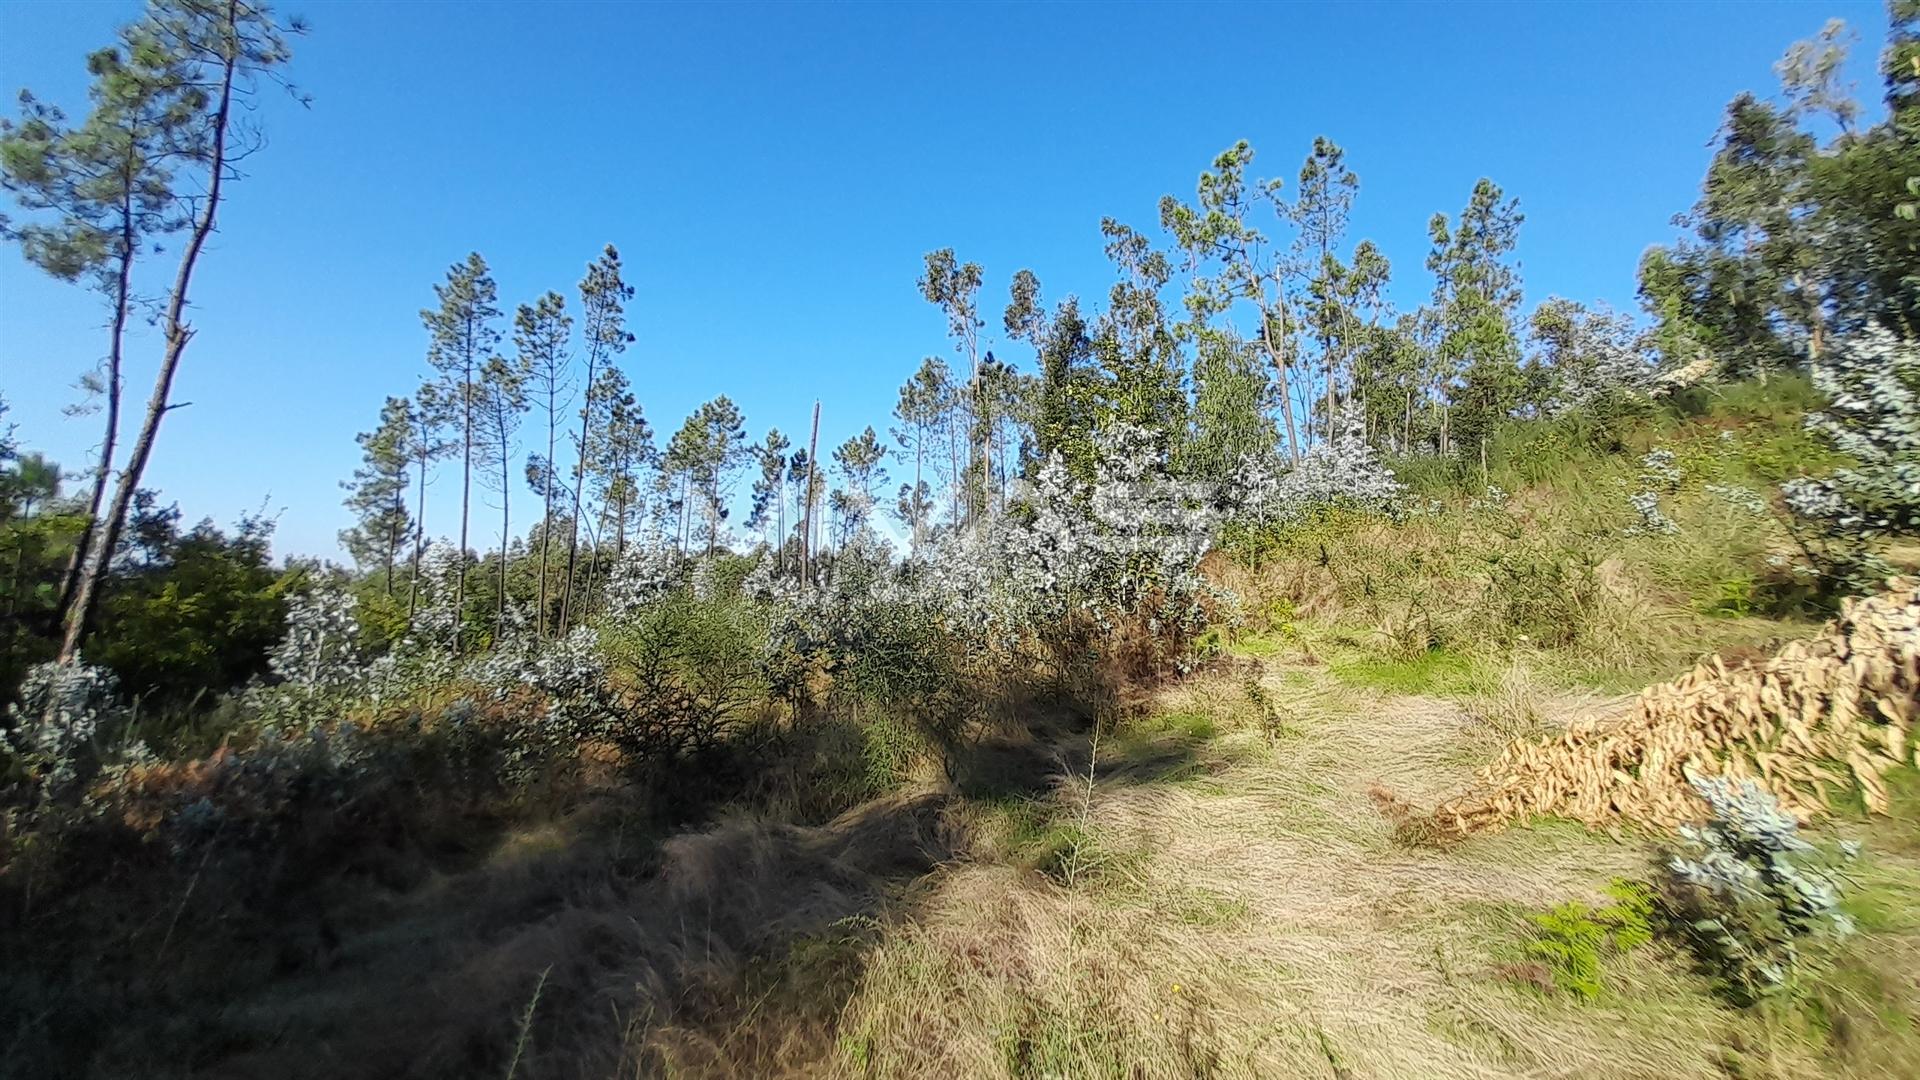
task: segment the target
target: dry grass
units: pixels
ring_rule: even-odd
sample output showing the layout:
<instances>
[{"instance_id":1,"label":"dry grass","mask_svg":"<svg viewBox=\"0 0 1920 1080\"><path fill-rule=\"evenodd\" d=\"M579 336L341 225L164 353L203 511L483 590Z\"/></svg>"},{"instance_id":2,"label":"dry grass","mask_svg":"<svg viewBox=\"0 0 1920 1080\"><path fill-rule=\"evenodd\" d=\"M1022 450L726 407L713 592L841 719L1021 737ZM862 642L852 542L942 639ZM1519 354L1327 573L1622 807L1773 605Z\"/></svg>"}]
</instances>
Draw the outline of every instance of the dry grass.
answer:
<instances>
[{"instance_id":1,"label":"dry grass","mask_svg":"<svg viewBox=\"0 0 1920 1080\"><path fill-rule=\"evenodd\" d=\"M1505 834L1443 852L1400 847L1367 796L1372 784L1435 796L1468 777L1461 741L1477 739L1474 720L1443 702L1352 695L1319 672L1295 669L1270 675L1271 691L1309 702L1303 728L1272 745L1250 729L1226 730L1206 753L1226 763L1186 782L1143 784L1117 779L1095 785L1091 816L1103 849L1126 853L1113 871L1073 888L994 865L964 864L939 874L922 887L911 910L865 956L865 974L841 1021L840 1071L862 1076L1301 1076L1305 1077L1714 1076L1726 1020L1687 977L1663 961L1638 964L1629 990L1582 1008L1510 984L1496 973L1526 911L1597 892L1610 875L1638 867L1640 853L1567 831ZM1218 679L1172 693L1164 704L1177 711L1232 694Z\"/></svg>"},{"instance_id":2,"label":"dry grass","mask_svg":"<svg viewBox=\"0 0 1920 1080\"><path fill-rule=\"evenodd\" d=\"M875 801L817 828L739 817L639 853L620 850L618 821L583 817L516 832L483 862L348 913L337 956L225 1019L267 1049L216 1055L193 1071L218 1077L503 1076L510 1064L517 1080L658 1076L1527 1078L1531 1077L1868 1076L1906 1051L1862 1036L1853 1056L1823 1055L1824 1038L1725 1010L1673 955L1645 949L1610 964L1602 998L1585 1005L1534 984L1519 962L1527 914L1569 899L1599 900L1609 878L1642 870L1647 853L1565 826L1469 837L1443 850L1403 845L1368 793L1384 787L1428 803L1463 786L1515 717L1554 726L1596 703L1552 693L1525 669L1507 671L1479 714L1445 700L1351 687L1323 665L1267 657L1259 690L1287 720L1276 733L1242 684L1251 667L1234 661L1162 691L1137 718L1091 734L1062 730L988 746L958 785ZM1902 973L1883 964L1832 991L1834 1014L1871 1018ZM1920 876L1894 874L1879 895L1894 898ZM1889 898L1893 922L1909 911Z\"/></svg>"},{"instance_id":3,"label":"dry grass","mask_svg":"<svg viewBox=\"0 0 1920 1080\"><path fill-rule=\"evenodd\" d=\"M520 1080L563 1077L796 1071L829 1043L795 1011L773 1027L748 1024L753 1002L745 993L761 960L786 945L878 910L899 887L951 856L955 835L948 792L926 791L871 802L821 827L801 827L746 816L670 840L651 853L623 852L612 822L579 820L517 831L478 865L437 878L399 895L377 895L333 908L330 954L220 1017L215 1031L233 1050L212 1046L203 1062L152 1063L132 1074L297 1078L498 1076L511 1066Z\"/></svg>"},{"instance_id":4,"label":"dry grass","mask_svg":"<svg viewBox=\"0 0 1920 1080\"><path fill-rule=\"evenodd\" d=\"M483 860L359 902L335 897L332 951L209 1027L232 1048L142 1074L230 1077L594 1077L1294 1077L1369 1078L1871 1076L1911 1063L1909 1043L1877 1041L1877 1016L1920 1000L1906 961L1862 962L1822 991L1834 1030L1810 1030L1724 1009L1676 956L1653 947L1610 962L1600 1000L1584 1004L1554 992L1520 962L1528 914L1570 899L1598 901L1612 876L1644 872L1647 851L1562 825L1456 838L1447 848L1404 844L1404 827L1373 805L1377 790L1428 806L1461 788L1510 735L1580 724L1606 702L1554 691L1539 674L1544 656L1513 651L1503 667L1478 668L1461 702L1355 685L1313 658L1311 635L1165 688L1137 716L1088 734L1064 723L989 742L945 784L875 801L814 828L743 816L652 846L625 840L617 797L545 827L518 829ZM1908 860L1874 887L1892 934L1874 950L1912 958L1920 928L1904 895L1920 882Z\"/></svg>"}]
</instances>

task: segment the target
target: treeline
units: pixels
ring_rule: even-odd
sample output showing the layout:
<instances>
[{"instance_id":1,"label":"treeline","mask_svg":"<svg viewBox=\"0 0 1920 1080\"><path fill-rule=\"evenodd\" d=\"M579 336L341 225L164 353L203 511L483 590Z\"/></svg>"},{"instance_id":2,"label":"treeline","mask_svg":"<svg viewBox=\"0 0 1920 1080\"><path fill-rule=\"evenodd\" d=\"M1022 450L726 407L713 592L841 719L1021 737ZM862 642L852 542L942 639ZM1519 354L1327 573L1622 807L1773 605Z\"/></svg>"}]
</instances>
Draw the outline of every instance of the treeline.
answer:
<instances>
[{"instance_id":1,"label":"treeline","mask_svg":"<svg viewBox=\"0 0 1920 1080\"><path fill-rule=\"evenodd\" d=\"M1807 366L1871 325L1911 338L1920 302L1916 85L1920 71L1920 2L1894 0L1882 68L1886 116L1871 125L1839 79L1849 37L1837 23L1787 52L1777 98L1732 101L1686 237L1646 253L1639 280L1646 320L1556 296L1522 311L1519 202L1489 178L1476 183L1459 211L1427 222L1427 302L1402 311L1387 296L1396 268L1373 240L1351 238L1350 215L1363 186L1337 143L1319 138L1287 180L1261 178L1244 141L1218 155L1188 198L1164 196L1152 231L1107 218L1100 224L1114 278L1103 301L1045 297L1035 271L1013 273L1003 307L986 296L986 269L947 249L927 254L918 289L945 319L951 351L926 358L901 385L894 414L833 448L820 448L816 429L754 434L736 403L717 395L670 431L655 431L625 369L632 290L610 245L570 293L548 292L505 313L487 262L477 253L452 266L423 314L431 379L382 405L346 494L356 523L340 538L361 569L362 619L378 639L399 640L417 621L423 555L446 533L455 553L455 649L483 648L523 619L538 636L559 636L600 608L613 565L641 538L689 553L764 544L778 577L816 583L837 552L890 518L911 549L1017 509L1016 489L1056 455L1079 481L1091 479L1101 432L1141 429L1179 478L1228 494L1252 468L1351 440L1473 479L1496 430L1518 419L1582 413L1602 441L1661 389L1716 374L1736 378ZM233 98L279 76L287 27L258 5L169 0L91 60L93 110L78 124L31 98L0 136L0 177L27 215L8 231L35 265L98 291L112 314L106 362L92 380L105 418L99 461L66 494L56 465L31 457L8 466L4 531L12 671L46 653L68 659L99 625L96 608L130 549L124 534L190 329L181 316L202 236L224 190L232 175L228 137ZM136 306L133 276L158 239L187 234L163 316L166 346L159 381L128 453L121 447L121 328ZM429 522L425 490L438 473L459 476L459 520ZM510 491L536 495L537 520L515 522ZM742 482L749 484L741 529L731 520Z\"/></svg>"},{"instance_id":2,"label":"treeline","mask_svg":"<svg viewBox=\"0 0 1920 1080\"><path fill-rule=\"evenodd\" d=\"M1011 490L1057 452L1079 478L1091 476L1095 434L1122 423L1148 430L1182 477L1228 490L1252 463L1351 438L1390 454L1444 459L1470 476L1501 424L1584 409L1609 426L1645 408L1651 390L1715 375L1736 378L1807 366L1832 340L1876 323L1910 336L1916 311L1915 102L1917 4L1891 4L1891 44L1882 60L1887 118L1869 127L1839 81L1847 37L1837 22L1786 54L1778 103L1743 95L1731 104L1687 237L1645 255L1639 288L1649 320L1554 296L1522 312L1519 203L1488 178L1476 183L1460 212L1428 221L1430 300L1406 312L1386 297L1395 269L1373 240L1350 241L1349 217L1362 185L1339 144L1319 138L1289 181L1256 178L1254 149L1242 141L1215 158L1190 199L1163 197L1155 236L1109 217L1100 225L1116 278L1100 307L1070 296L1050 306L1032 269L1015 272L996 327L1025 364L991 350L984 268L945 249L928 254L918 288L946 320L953 352L926 358L901 387L890 425L866 428L815 463L818 446L774 429L751 441L741 411L723 395L700 407L659 447L617 359L626 339L618 258L611 247L579 286L584 325L577 341L564 298L551 293L515 313L512 359L500 359L492 283L478 254L452 269L427 320L437 378L411 400L389 400L349 499L361 522L342 539L391 596L397 563L416 565L427 538L418 491L439 455L459 460L463 495L458 550L467 550L468 497L474 478L500 492L513 482L512 436L523 414L534 418L523 474L541 501L541 519L517 539L503 510L489 601L496 625L506 619L508 599L531 605L540 628L561 632L592 604L593 582L642 530L692 552L748 541L773 550L781 573L805 575L884 513L916 549L939 531L973 526L1007 508ZM732 493L744 474L753 477L745 534L728 528Z\"/></svg>"}]
</instances>

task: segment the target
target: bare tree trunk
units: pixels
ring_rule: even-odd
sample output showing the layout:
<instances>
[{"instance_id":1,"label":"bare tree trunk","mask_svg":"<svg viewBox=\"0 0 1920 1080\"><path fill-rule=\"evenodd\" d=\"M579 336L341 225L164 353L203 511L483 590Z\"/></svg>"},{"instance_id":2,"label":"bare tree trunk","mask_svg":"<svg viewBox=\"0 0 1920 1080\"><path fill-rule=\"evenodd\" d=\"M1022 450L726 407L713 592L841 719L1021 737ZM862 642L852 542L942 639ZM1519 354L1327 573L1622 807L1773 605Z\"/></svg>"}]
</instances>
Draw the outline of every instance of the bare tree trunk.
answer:
<instances>
[{"instance_id":1,"label":"bare tree trunk","mask_svg":"<svg viewBox=\"0 0 1920 1080\"><path fill-rule=\"evenodd\" d=\"M572 507L569 545L565 579L563 583L558 633L564 635L567 631L578 548L579 523L592 412L594 377L599 357L595 349L590 347L581 416L582 420L575 480L572 495Z\"/></svg>"},{"instance_id":2,"label":"bare tree trunk","mask_svg":"<svg viewBox=\"0 0 1920 1080\"><path fill-rule=\"evenodd\" d=\"M58 609L64 616L72 607L89 546L98 528L99 515L112 472L112 461L116 449L122 393L122 370L125 326L130 302L130 279L134 258L131 204L123 200L121 219L121 246L117 271L107 370L105 426L97 471L93 481L84 525L71 553L64 573ZM131 157L123 165L123 194L131 199Z\"/></svg>"},{"instance_id":3,"label":"bare tree trunk","mask_svg":"<svg viewBox=\"0 0 1920 1080\"><path fill-rule=\"evenodd\" d=\"M505 636L507 600L508 547L510 542L509 444L503 433L500 449L502 488L502 529L498 568L498 602L495 640L496 646ZM504 422L500 427L504 433L505 427Z\"/></svg>"},{"instance_id":4,"label":"bare tree trunk","mask_svg":"<svg viewBox=\"0 0 1920 1080\"><path fill-rule=\"evenodd\" d=\"M399 541L400 518L404 510L403 494L396 489L395 500L390 512L387 550L385 560L384 595L390 599L393 594L393 579Z\"/></svg>"},{"instance_id":5,"label":"bare tree trunk","mask_svg":"<svg viewBox=\"0 0 1920 1080\"><path fill-rule=\"evenodd\" d=\"M592 616L592 606L593 590L597 574L598 556L598 545L597 534L590 533L588 546L586 550L587 557L586 580L583 587L580 617L583 622Z\"/></svg>"},{"instance_id":6,"label":"bare tree trunk","mask_svg":"<svg viewBox=\"0 0 1920 1080\"><path fill-rule=\"evenodd\" d=\"M949 449L950 481L950 512L956 527L962 524L962 497L964 480L962 475L956 430L958 406L948 414L947 422Z\"/></svg>"},{"instance_id":7,"label":"bare tree trunk","mask_svg":"<svg viewBox=\"0 0 1920 1080\"><path fill-rule=\"evenodd\" d=\"M452 650L457 656L461 648L461 632L464 620L464 590L469 537L471 482L471 470L473 451L473 427L472 408L473 386L471 370L473 358L469 354L462 385L463 415L462 503L456 571L456 589L452 635ZM472 337L470 328L468 338L470 354Z\"/></svg>"},{"instance_id":8,"label":"bare tree trunk","mask_svg":"<svg viewBox=\"0 0 1920 1080\"><path fill-rule=\"evenodd\" d=\"M717 536L720 519L719 476L717 469L707 491L707 511L708 535L705 555L711 557L717 545Z\"/></svg>"},{"instance_id":9,"label":"bare tree trunk","mask_svg":"<svg viewBox=\"0 0 1920 1080\"><path fill-rule=\"evenodd\" d=\"M428 456L424 448L428 445L423 431L421 445L423 449L417 460L419 467L419 483L417 499L415 542L412 554L408 604L408 626L410 631L417 610L419 575L424 546L424 507L427 482Z\"/></svg>"},{"instance_id":10,"label":"bare tree trunk","mask_svg":"<svg viewBox=\"0 0 1920 1080\"><path fill-rule=\"evenodd\" d=\"M984 487L986 467L981 461L982 454L980 446L984 432L981 427L981 388L979 355L973 332L970 328L966 334L971 370L968 399L968 476L966 489L968 525L975 524L981 515L980 493L976 488L976 475L979 486Z\"/></svg>"},{"instance_id":11,"label":"bare tree trunk","mask_svg":"<svg viewBox=\"0 0 1920 1080\"><path fill-rule=\"evenodd\" d=\"M588 557L587 575L582 594L582 602L580 611L582 620L591 617L593 612L593 592L596 579L599 556L599 534L597 529L589 530L587 553Z\"/></svg>"},{"instance_id":12,"label":"bare tree trunk","mask_svg":"<svg viewBox=\"0 0 1920 1080\"><path fill-rule=\"evenodd\" d=\"M204 204L181 258L166 314L165 351L143 422L120 477L104 528L97 530L65 621L58 659L61 664L73 664L99 596L99 588L118 542L128 510L146 467L161 422L169 408L171 386L194 330L183 322L188 293L199 255L214 226L226 163L226 144L238 50L230 47L222 67L218 104L213 119L209 181ZM227 8L229 28L237 15L231 0Z\"/></svg>"},{"instance_id":13,"label":"bare tree trunk","mask_svg":"<svg viewBox=\"0 0 1920 1080\"><path fill-rule=\"evenodd\" d=\"M1299 458L1299 447L1291 396L1288 384L1287 365L1283 355L1272 339L1271 321L1263 310L1262 315L1262 341L1275 368L1277 387L1281 401L1287 437L1289 460L1297 465Z\"/></svg>"},{"instance_id":14,"label":"bare tree trunk","mask_svg":"<svg viewBox=\"0 0 1920 1080\"><path fill-rule=\"evenodd\" d=\"M693 471L689 470L680 475L680 534L674 537L680 544L680 553L687 554L687 546L693 543Z\"/></svg>"},{"instance_id":15,"label":"bare tree trunk","mask_svg":"<svg viewBox=\"0 0 1920 1080\"><path fill-rule=\"evenodd\" d=\"M555 386L549 381L548 408L549 434L545 473L542 484L543 506L536 626L536 635L545 638L548 610L549 563L552 523L552 487L555 464L553 460L557 426L554 405ZM555 376L550 356L548 371L550 377Z\"/></svg>"},{"instance_id":16,"label":"bare tree trunk","mask_svg":"<svg viewBox=\"0 0 1920 1080\"><path fill-rule=\"evenodd\" d=\"M813 416L808 458L808 469L803 496L804 508L803 541L801 555L801 575L803 586L811 583L813 512L815 481L818 469L817 454L820 402L816 400Z\"/></svg>"}]
</instances>

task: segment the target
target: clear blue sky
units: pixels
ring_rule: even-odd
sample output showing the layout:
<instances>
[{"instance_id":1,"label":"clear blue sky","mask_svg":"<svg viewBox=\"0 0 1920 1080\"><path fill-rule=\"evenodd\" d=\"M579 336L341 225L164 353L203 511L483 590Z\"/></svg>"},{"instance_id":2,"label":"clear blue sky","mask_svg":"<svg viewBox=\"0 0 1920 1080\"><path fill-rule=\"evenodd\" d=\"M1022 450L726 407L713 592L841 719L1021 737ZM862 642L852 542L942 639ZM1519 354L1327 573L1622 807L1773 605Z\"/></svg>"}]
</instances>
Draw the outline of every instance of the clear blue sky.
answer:
<instances>
[{"instance_id":1,"label":"clear blue sky","mask_svg":"<svg viewBox=\"0 0 1920 1080\"><path fill-rule=\"evenodd\" d=\"M983 301L995 339L1007 280L1021 266L1039 273L1048 296L1102 297L1109 282L1097 226L1103 214L1151 228L1160 194L1186 195L1212 155L1242 137L1256 146L1258 175L1293 177L1315 134L1340 141L1361 181L1351 239L1374 238L1394 262L1394 297L1407 306L1426 296L1424 223L1435 210L1455 213L1483 174L1519 198L1526 217L1520 252L1529 305L1551 293L1631 309L1636 260L1694 199L1723 105L1740 90L1772 92L1772 62L1836 15L1861 33L1851 75L1871 101L1885 18L1879 3L1078 6L472 4L309 3L282 7L311 20L292 69L312 108L267 95L260 113L272 145L246 165L195 285L196 329L162 436L146 479L188 517L226 521L263 504L281 512L277 552L339 557L340 489L385 395L411 393L426 371L419 311L449 264L476 249L492 263L505 309L551 288L569 293L604 243L620 246L637 293L627 368L654 428L671 431L698 402L724 391L743 407L756 438L770 423L802 438L813 398L823 399L822 450L869 423L883 432L897 387L926 354L950 353L942 318L914 289L924 251L948 245L988 269ZM98 300L38 275L10 248L0 254L0 385L24 444L78 467L98 440L94 420L63 417L74 379L103 353ZM134 2L12 2L0 6L0 85L83 109L86 53L138 12ZM160 344L150 330L134 340L127 402L137 419ZM431 493L429 529L447 530L458 482L442 479ZM994 341L1000 355L1031 367L1027 349ZM525 493L516 495L517 530L530 521Z\"/></svg>"}]
</instances>

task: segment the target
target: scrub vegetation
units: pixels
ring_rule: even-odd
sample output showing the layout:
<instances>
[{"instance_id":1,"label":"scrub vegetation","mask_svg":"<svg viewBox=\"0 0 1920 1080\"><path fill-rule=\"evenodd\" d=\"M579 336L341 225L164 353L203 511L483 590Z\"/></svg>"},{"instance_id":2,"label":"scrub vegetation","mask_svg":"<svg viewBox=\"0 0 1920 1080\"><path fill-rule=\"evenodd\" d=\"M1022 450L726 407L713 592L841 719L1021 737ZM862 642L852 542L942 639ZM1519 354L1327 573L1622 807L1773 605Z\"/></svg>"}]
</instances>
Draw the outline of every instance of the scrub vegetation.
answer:
<instances>
[{"instance_id":1,"label":"scrub vegetation","mask_svg":"<svg viewBox=\"0 0 1920 1080\"><path fill-rule=\"evenodd\" d=\"M5 234L30 262L106 304L97 461L60 466L0 436L0 1075L27 1077L1538 1077L1880 1077L1920 1075L1920 783L1913 726L1920 691L1920 223L1920 5L1894 0L1878 122L1835 81L1848 36L1837 24L1787 51L1778 96L1732 101L1684 237L1645 255L1637 317L1556 297L1521 310L1519 200L1481 179L1457 214L1435 214L1424 269L1397 268L1345 226L1361 182L1324 137L1283 180L1262 178L1250 145L1229 146L1141 228L1102 221L1115 280L1103 301L1043 303L1038 275L1019 269L990 336L982 266L929 252L918 285L948 327L951 351L906 372L896 409L838 447L750 426L724 394L657 433L645 415L621 252L606 246L577 284L504 310L485 258L464 256L422 298L429 382L381 401L346 490L352 566L270 558L270 520L190 526L141 480L192 341L187 292L222 201L247 196L236 161L265 144L243 120L250 95L281 92L301 28L250 0L157 0L93 58L87 111L70 116L27 95L0 135ZM169 260L160 380L144 413L122 408L122 334L153 260ZM1432 301L1401 312L1383 294L1390 275L1425 272ZM425 521L428 482L461 491L458 520ZM532 491L537 520L511 520L507 490Z\"/></svg>"}]
</instances>

